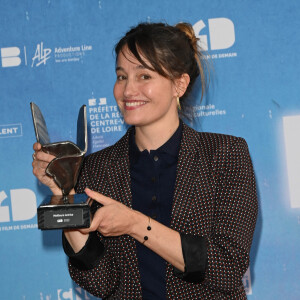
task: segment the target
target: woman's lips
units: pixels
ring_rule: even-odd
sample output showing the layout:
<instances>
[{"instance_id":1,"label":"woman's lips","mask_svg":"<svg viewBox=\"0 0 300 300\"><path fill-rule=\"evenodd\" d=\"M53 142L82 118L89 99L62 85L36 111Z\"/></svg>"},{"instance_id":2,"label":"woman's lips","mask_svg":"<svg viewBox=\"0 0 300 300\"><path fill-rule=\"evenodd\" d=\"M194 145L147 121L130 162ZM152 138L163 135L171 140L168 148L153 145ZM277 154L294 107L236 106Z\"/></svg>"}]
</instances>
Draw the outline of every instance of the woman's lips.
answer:
<instances>
[{"instance_id":1,"label":"woman's lips","mask_svg":"<svg viewBox=\"0 0 300 300\"><path fill-rule=\"evenodd\" d=\"M147 103L146 101L136 100L125 100L124 103L125 109L128 110L133 110L142 106L146 104Z\"/></svg>"}]
</instances>

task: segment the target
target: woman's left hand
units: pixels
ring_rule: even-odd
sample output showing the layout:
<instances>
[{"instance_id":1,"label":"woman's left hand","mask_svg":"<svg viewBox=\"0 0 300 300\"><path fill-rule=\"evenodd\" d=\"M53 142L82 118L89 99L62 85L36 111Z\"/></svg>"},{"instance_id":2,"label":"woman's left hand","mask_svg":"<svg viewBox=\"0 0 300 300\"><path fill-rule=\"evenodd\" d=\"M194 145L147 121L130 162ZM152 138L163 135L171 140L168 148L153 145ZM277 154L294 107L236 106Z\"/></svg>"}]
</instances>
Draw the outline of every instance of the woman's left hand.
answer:
<instances>
[{"instance_id":1,"label":"woman's left hand","mask_svg":"<svg viewBox=\"0 0 300 300\"><path fill-rule=\"evenodd\" d=\"M117 201L89 189L85 189L85 193L92 199L93 199L104 206L97 210L92 221L90 228L86 229L78 229L82 233L87 233L98 230L103 236L118 236L126 234L131 236L170 263L179 270L184 271L184 262L182 250L180 234L176 231L154 220L151 223L151 230L146 229L149 224L149 217L137 211L132 209ZM145 235L149 238L145 241Z\"/></svg>"},{"instance_id":2,"label":"woman's left hand","mask_svg":"<svg viewBox=\"0 0 300 300\"><path fill-rule=\"evenodd\" d=\"M86 188L85 193L92 199L103 205L104 206L97 210L94 216L90 227L86 229L80 229L81 233L86 233L98 230L103 236L119 236L125 234L130 234L136 219L135 216L140 213L129 208L123 204L117 201L103 195L99 193Z\"/></svg>"}]
</instances>

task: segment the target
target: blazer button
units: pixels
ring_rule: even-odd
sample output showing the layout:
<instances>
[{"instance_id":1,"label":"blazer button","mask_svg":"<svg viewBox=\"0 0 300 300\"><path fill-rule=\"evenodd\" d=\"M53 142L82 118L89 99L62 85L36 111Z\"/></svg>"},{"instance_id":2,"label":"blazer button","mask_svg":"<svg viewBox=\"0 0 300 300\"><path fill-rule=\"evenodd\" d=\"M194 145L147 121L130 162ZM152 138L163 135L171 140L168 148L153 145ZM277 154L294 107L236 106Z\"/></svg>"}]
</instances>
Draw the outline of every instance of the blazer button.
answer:
<instances>
[{"instance_id":1,"label":"blazer button","mask_svg":"<svg viewBox=\"0 0 300 300\"><path fill-rule=\"evenodd\" d=\"M159 157L155 155L153 159L155 159L153 160L157 162L159 158L157 158Z\"/></svg>"}]
</instances>

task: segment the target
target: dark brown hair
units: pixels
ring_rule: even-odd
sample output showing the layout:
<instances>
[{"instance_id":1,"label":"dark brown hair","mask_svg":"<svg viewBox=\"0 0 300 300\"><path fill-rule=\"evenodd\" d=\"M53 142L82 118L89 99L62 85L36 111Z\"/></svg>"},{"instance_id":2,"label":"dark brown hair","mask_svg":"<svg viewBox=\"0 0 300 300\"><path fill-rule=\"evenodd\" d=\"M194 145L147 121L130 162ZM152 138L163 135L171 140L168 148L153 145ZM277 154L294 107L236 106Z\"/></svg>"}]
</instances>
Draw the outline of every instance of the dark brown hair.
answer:
<instances>
[{"instance_id":1,"label":"dark brown hair","mask_svg":"<svg viewBox=\"0 0 300 300\"><path fill-rule=\"evenodd\" d=\"M201 99L205 90L205 61L204 56L197 43L198 40L195 35L192 26L187 23L179 23L174 26L162 23L142 23L130 29L123 38L119 41L115 47L116 59L118 58L118 54L123 51L126 45L130 51L143 66L171 80L178 78L186 72L190 77L190 83L185 94L181 98L181 102L185 99L191 90L196 79L200 74L201 82L202 92ZM141 54L151 64L149 65L141 58Z\"/></svg>"}]
</instances>

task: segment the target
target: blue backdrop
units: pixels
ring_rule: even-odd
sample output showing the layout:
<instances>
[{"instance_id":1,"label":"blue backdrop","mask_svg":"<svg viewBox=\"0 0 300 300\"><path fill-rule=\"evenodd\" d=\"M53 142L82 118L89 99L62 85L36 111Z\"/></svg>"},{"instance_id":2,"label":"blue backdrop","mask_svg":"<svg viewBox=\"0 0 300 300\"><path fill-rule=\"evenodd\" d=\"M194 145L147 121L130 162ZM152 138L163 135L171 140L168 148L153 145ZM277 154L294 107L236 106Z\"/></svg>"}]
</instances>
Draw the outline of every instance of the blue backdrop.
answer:
<instances>
[{"instance_id":1,"label":"blue backdrop","mask_svg":"<svg viewBox=\"0 0 300 300\"><path fill-rule=\"evenodd\" d=\"M61 247L61 233L57 231L42 232L37 229L36 208L48 192L32 175L31 165L32 145L35 140L29 104L32 100L39 105L45 117L52 141L75 140L77 114L82 103L87 105L89 125L89 153L112 144L122 136L126 129L115 103L112 91L115 80L113 46L130 27L141 21L163 21L174 24L180 21L190 21L211 58L212 67L210 91L201 104L199 95L193 95L191 113L195 117L191 125L198 130L230 134L244 137L248 143L255 169L260 205L260 210L251 253L251 265L244 277L244 283L249 299L300 299L300 255L299 231L300 227L300 147L299 137L300 127L300 67L298 59L298 51L300 44L300 2L295 0L229 1L205 0L151 0L88 0L49 0L34 1L0 0L0 154L0 299L76 300L94 298L72 283L68 275L66 258Z\"/></svg>"}]
</instances>

